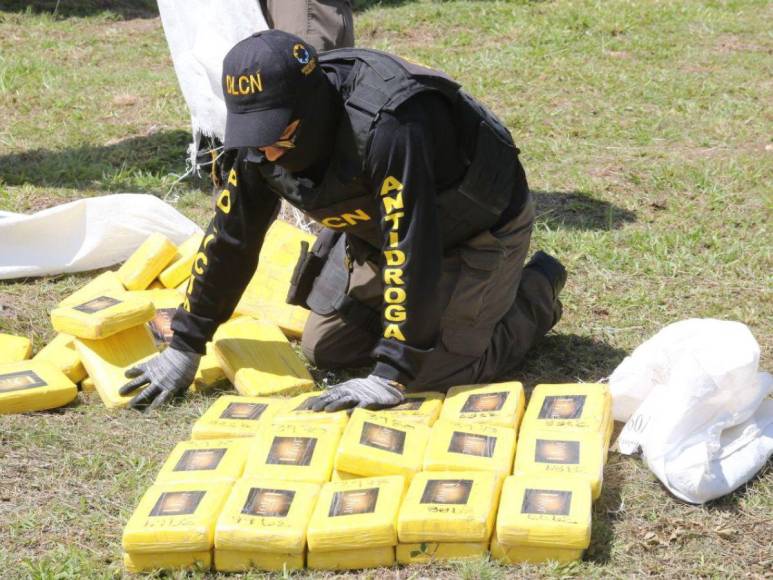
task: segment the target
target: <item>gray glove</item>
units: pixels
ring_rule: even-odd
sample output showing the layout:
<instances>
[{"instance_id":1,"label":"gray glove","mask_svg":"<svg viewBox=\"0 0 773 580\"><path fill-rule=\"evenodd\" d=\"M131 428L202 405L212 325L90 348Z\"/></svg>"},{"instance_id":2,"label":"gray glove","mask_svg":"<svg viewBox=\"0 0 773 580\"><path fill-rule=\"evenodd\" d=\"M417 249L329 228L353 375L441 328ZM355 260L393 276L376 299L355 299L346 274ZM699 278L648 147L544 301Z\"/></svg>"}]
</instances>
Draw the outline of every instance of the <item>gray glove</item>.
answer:
<instances>
[{"instance_id":1,"label":"gray glove","mask_svg":"<svg viewBox=\"0 0 773 580\"><path fill-rule=\"evenodd\" d=\"M372 374L365 378L356 378L331 387L322 395L307 400L303 408L318 411L334 412L354 407L374 410L388 408L403 402L404 398L401 385L393 381Z\"/></svg>"},{"instance_id":2,"label":"gray glove","mask_svg":"<svg viewBox=\"0 0 773 580\"><path fill-rule=\"evenodd\" d=\"M146 406L149 410L158 407L177 395L185 391L192 383L197 372L201 356L200 354L181 351L172 348L168 348L160 354L127 370L125 376L133 379L120 388L119 393L124 396L147 384L146 388L129 402L129 407L136 409Z\"/></svg>"}]
</instances>

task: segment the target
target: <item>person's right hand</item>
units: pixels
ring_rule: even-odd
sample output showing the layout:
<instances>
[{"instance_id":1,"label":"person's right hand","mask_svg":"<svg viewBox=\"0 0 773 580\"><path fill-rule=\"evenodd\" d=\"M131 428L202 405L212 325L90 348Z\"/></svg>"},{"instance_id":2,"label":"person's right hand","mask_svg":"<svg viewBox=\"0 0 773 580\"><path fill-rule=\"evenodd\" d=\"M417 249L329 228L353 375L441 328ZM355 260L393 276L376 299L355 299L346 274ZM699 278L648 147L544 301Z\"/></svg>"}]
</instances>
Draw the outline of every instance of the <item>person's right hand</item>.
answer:
<instances>
[{"instance_id":1,"label":"person's right hand","mask_svg":"<svg viewBox=\"0 0 773 580\"><path fill-rule=\"evenodd\" d=\"M136 409L144 407L148 409L157 408L177 395L183 393L193 383L201 358L200 354L177 350L169 347L160 354L127 370L125 376L133 379L120 388L119 393L123 396L127 395L144 385L149 385L129 402L129 407Z\"/></svg>"}]
</instances>

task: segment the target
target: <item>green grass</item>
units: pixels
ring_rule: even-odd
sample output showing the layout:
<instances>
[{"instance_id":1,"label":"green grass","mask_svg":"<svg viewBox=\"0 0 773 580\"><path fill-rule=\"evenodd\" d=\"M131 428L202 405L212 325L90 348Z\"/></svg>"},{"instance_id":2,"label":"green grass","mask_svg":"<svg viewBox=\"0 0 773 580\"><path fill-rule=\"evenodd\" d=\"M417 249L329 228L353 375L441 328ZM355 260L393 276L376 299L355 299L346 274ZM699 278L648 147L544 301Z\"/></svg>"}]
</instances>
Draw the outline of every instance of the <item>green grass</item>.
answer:
<instances>
[{"instance_id":1,"label":"green grass","mask_svg":"<svg viewBox=\"0 0 773 580\"><path fill-rule=\"evenodd\" d=\"M627 353L667 323L697 315L739 320L749 325L762 347L762 367L771 363L771 188L773 169L770 108L773 72L770 2L749 0L701 1L557 0L540 2L360 1L356 21L358 44L393 51L448 71L501 116L512 130L537 199L539 215L532 247L556 253L570 268L562 322L527 361L519 375L527 386L550 381L594 381L608 375ZM127 191L173 194L180 210L202 225L208 220L209 200L198 183L172 184L183 171L188 120L153 2L62 0L54 17L55 2L3 2L0 17L0 210L32 211L76 198ZM93 395L61 411L0 418L0 568L8 578L99 578L121 576L120 537L123 524L174 443L187 437L192 422L215 395L194 395L181 404L147 416L107 412ZM639 460L612 454L605 472L604 492L594 508L593 541L584 561L563 567L552 565L509 568L487 561L400 570L400 575L474 578L655 575L720 577L765 576L772 568L773 471L769 467L737 493L705 507L689 507L671 498ZM47 318L50 308L93 273L0 283L0 331L31 336L37 349L54 335ZM393 576L391 570L377 570L371 576Z\"/></svg>"}]
</instances>

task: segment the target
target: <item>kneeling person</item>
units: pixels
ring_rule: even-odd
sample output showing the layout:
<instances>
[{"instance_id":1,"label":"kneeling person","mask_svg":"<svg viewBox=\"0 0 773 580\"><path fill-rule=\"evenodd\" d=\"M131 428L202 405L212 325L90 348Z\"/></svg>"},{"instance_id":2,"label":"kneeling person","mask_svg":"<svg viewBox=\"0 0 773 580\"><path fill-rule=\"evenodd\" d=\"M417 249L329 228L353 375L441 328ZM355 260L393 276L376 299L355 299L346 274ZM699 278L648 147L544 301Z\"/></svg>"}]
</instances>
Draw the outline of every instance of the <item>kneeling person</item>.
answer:
<instances>
[{"instance_id":1,"label":"kneeling person","mask_svg":"<svg viewBox=\"0 0 773 580\"><path fill-rule=\"evenodd\" d=\"M206 343L233 311L256 268L264 236L283 198L325 227L308 261L312 267L298 269L293 301L312 309L301 344L307 357L321 369L373 365L368 377L343 382L309 403L313 409L330 411L353 406L379 408L401 403L405 389L426 390L495 380L511 372L529 350L561 317L559 296L567 274L558 261L540 251L524 268L534 217L533 203L514 143L503 123L443 73L370 49L338 49L319 55L300 38L277 30L259 33L237 44L224 59L223 84L227 107L225 183L194 268L186 299L173 320L174 339L167 351L129 372L136 378L123 388L123 394L150 383L131 405L160 404L189 386Z\"/></svg>"}]
</instances>

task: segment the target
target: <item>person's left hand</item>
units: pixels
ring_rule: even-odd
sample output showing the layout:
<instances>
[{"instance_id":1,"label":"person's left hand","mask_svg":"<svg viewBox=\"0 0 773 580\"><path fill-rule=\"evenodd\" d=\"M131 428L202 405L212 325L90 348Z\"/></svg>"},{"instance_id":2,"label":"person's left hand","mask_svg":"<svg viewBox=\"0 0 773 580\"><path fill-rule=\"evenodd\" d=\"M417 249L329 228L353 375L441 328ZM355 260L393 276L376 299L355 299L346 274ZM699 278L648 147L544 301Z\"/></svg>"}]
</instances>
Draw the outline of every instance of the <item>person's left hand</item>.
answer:
<instances>
[{"instance_id":1,"label":"person's left hand","mask_svg":"<svg viewBox=\"0 0 773 580\"><path fill-rule=\"evenodd\" d=\"M367 377L352 379L331 387L322 395L308 399L302 408L317 411L333 412L354 407L376 410L392 407L403 402L404 398L402 388L399 384L393 381L372 374Z\"/></svg>"}]
</instances>

